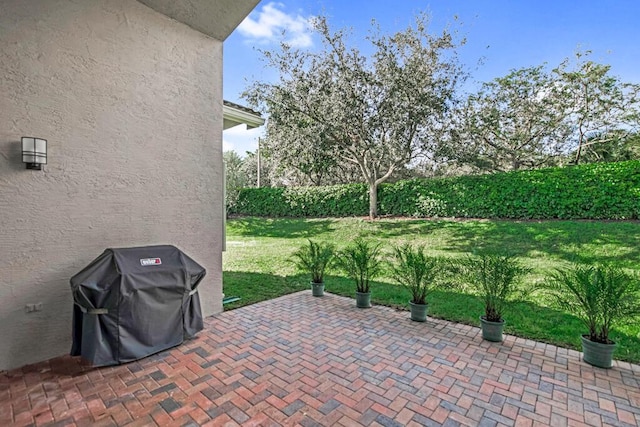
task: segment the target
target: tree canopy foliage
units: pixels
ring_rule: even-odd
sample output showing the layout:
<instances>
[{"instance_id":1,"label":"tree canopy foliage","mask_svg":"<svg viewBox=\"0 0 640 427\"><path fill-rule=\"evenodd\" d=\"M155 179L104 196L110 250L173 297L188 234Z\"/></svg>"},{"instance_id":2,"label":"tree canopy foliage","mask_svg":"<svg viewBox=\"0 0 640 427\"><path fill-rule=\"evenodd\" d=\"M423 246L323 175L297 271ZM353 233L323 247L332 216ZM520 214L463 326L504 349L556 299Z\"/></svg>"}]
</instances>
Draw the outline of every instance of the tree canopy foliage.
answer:
<instances>
[{"instance_id":1,"label":"tree canopy foliage","mask_svg":"<svg viewBox=\"0 0 640 427\"><path fill-rule=\"evenodd\" d=\"M574 159L575 165L580 162L583 149L588 145L605 143L609 141L624 139L632 133L637 132L640 121L640 85L622 82L618 78L611 75L609 65L599 64L587 59L590 53L578 53L576 55L576 63L573 69L569 68L569 61L565 60L555 71L562 88L562 96L567 105L568 116L567 121L570 125L573 132L571 140L577 146ZM606 136L613 136L609 140Z\"/></svg>"},{"instance_id":2,"label":"tree canopy foliage","mask_svg":"<svg viewBox=\"0 0 640 427\"><path fill-rule=\"evenodd\" d=\"M573 66L568 58L557 67L550 70L544 65L513 70L507 75L483 84L477 93L470 94L457 112L456 121L457 126L451 128L448 139L441 142L438 152L440 161L451 161L472 166L479 171L504 171L536 168L570 163L577 164L582 160L582 153L587 146L625 138L638 130L640 107L640 85L622 82L610 74L610 66L599 64L589 60L589 52L583 53L578 52Z\"/></svg>"},{"instance_id":3,"label":"tree canopy foliage","mask_svg":"<svg viewBox=\"0 0 640 427\"><path fill-rule=\"evenodd\" d=\"M261 108L269 114L267 141L269 151L284 164L297 169L306 175L311 182L321 182L323 174L332 173L342 164L355 166L370 189L370 217L376 217L377 186L429 148L447 128L446 122L459 82L464 75L455 55L459 43L447 29L437 36L428 33L428 16L420 15L413 26L392 35L384 35L375 29L368 37L373 53L367 57L349 43L346 30L331 31L325 18L316 19L314 26L323 48L315 52L292 48L283 42L277 50L263 52L268 66L280 72L280 79L277 83L255 82L244 95L257 108Z\"/></svg>"},{"instance_id":4,"label":"tree canopy foliage","mask_svg":"<svg viewBox=\"0 0 640 427\"><path fill-rule=\"evenodd\" d=\"M378 186L384 182L424 176L444 176L506 171L595 162L608 162L640 159L640 85L623 81L612 75L610 66L592 61L590 52L579 52L555 66L544 64L512 70L505 75L483 83L470 93L461 93L461 84L468 76L457 59L457 52L465 41L448 29L436 34L429 32L429 16L419 15L414 25L394 34L386 35L374 24L367 38L370 44L364 53L351 44L349 30L332 30L324 17L317 18L313 27L321 46L314 50L302 50L282 42L276 49L262 51L267 66L278 73L278 81L256 81L250 84L243 95L252 106L266 112L269 118L261 152L249 155L238 170L246 174L245 181L251 186L256 182L257 160L260 155L262 185L285 186L316 186L363 182L369 187L369 216L377 216Z\"/></svg>"},{"instance_id":5,"label":"tree canopy foliage","mask_svg":"<svg viewBox=\"0 0 640 427\"><path fill-rule=\"evenodd\" d=\"M480 170L501 171L538 168L549 164L550 160L562 154L565 142L570 132L568 124L564 121L566 108L559 98L560 87L556 86L551 75L541 66L512 70L508 75L483 84L478 92L470 95L458 111L457 126L452 128L448 144L441 147L441 153L473 166Z\"/></svg>"}]
</instances>

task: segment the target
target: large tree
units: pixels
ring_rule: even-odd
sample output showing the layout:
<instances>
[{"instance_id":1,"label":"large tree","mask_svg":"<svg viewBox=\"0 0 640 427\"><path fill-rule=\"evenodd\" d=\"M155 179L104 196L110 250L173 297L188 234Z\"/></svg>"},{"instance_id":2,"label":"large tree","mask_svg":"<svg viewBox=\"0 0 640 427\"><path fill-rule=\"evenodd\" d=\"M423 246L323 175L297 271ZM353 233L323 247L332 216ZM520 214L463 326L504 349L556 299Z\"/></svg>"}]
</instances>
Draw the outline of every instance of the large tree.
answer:
<instances>
[{"instance_id":1,"label":"large tree","mask_svg":"<svg viewBox=\"0 0 640 427\"><path fill-rule=\"evenodd\" d=\"M334 146L324 134L324 127L310 119L301 118L295 127L279 125L276 120L270 119L267 126L267 135L263 142L263 153L276 168L274 169L275 179L288 185L303 186L310 185L314 186L329 185L337 183L334 178L340 173L341 163ZM297 149L288 149L293 147L300 147Z\"/></svg>"},{"instance_id":2,"label":"large tree","mask_svg":"<svg viewBox=\"0 0 640 427\"><path fill-rule=\"evenodd\" d=\"M313 52L296 49L284 43L276 50L263 52L268 65L279 72L280 78L276 83L256 82L249 87L244 96L256 107L269 113L269 130L278 133L277 144L270 144L270 149L282 159L289 158L306 161L312 167L325 167L325 162L350 163L356 165L369 188L371 218L377 217L377 187L426 149L445 130L444 120L455 94L456 86L464 75L455 55L459 44L448 30L434 36L427 31L428 17L421 15L415 25L393 35L382 35L376 26L367 39L371 44L372 53L366 57L358 48L348 45L347 31L331 31L325 18L318 18L313 26L322 43L322 49ZM317 163L313 151L318 149L330 157Z\"/></svg>"},{"instance_id":3,"label":"large tree","mask_svg":"<svg viewBox=\"0 0 640 427\"><path fill-rule=\"evenodd\" d=\"M588 59L590 52L577 52L575 65L571 67L570 60L565 60L555 71L568 111L567 122L572 128L572 142L578 147L575 151L574 163L579 164L585 148L593 144L603 144L623 140L629 135L638 131L638 127L640 112L640 85L622 82L619 78L610 74L610 65L599 64Z\"/></svg>"},{"instance_id":4,"label":"large tree","mask_svg":"<svg viewBox=\"0 0 640 427\"><path fill-rule=\"evenodd\" d=\"M242 162L241 170L247 176L247 187L257 187L259 182L259 187L269 187L275 185L274 178L274 167L269 157L265 156L264 150L263 149L252 152L246 152ZM258 180L258 167L260 170L260 180Z\"/></svg>"},{"instance_id":5,"label":"large tree","mask_svg":"<svg viewBox=\"0 0 640 427\"><path fill-rule=\"evenodd\" d=\"M589 52L576 54L577 61L573 64L567 59L554 69L550 70L544 65L513 70L507 75L483 84L479 92L470 95L456 114L456 125L451 127L448 139L443 139L437 152L439 161L470 165L481 171L504 171L524 168L528 169L565 163L569 154L573 154L573 163L578 164L586 146L619 140L638 129L640 86L622 82L610 74L610 67L588 60Z\"/></svg>"},{"instance_id":6,"label":"large tree","mask_svg":"<svg viewBox=\"0 0 640 427\"><path fill-rule=\"evenodd\" d=\"M505 76L483 84L477 93L469 95L466 101L458 111L456 126L450 128L452 139L439 150L442 157L455 159L484 171L503 171L535 168L551 164L563 154L567 152L566 141L571 131L566 122L568 114L566 104L558 86L554 82L554 77L541 66L513 70Z\"/></svg>"}]
</instances>

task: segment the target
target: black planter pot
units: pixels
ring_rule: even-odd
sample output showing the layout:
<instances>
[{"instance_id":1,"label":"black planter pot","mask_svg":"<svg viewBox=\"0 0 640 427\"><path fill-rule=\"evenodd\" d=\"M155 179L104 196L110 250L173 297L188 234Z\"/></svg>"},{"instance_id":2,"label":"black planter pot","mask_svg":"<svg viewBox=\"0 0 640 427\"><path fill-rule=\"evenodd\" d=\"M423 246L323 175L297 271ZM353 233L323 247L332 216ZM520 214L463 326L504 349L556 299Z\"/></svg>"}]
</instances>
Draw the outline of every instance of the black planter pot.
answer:
<instances>
[{"instance_id":1,"label":"black planter pot","mask_svg":"<svg viewBox=\"0 0 640 427\"><path fill-rule=\"evenodd\" d=\"M426 322L427 315L428 309L428 304L416 304L410 301L411 319L412 321L421 322Z\"/></svg>"},{"instance_id":2,"label":"black planter pot","mask_svg":"<svg viewBox=\"0 0 640 427\"><path fill-rule=\"evenodd\" d=\"M608 369L612 367L613 358L613 354L617 346L615 343L609 344L605 344L592 341L585 334L580 338L582 339L583 357L584 362L597 367Z\"/></svg>"},{"instance_id":3,"label":"black planter pot","mask_svg":"<svg viewBox=\"0 0 640 427\"><path fill-rule=\"evenodd\" d=\"M370 308L371 306L371 292L361 293L363 292L356 292L356 306L359 308Z\"/></svg>"},{"instance_id":4,"label":"black planter pot","mask_svg":"<svg viewBox=\"0 0 640 427\"><path fill-rule=\"evenodd\" d=\"M311 282L312 291L312 295L315 297L322 297L324 294L324 283L319 283Z\"/></svg>"},{"instance_id":5,"label":"black planter pot","mask_svg":"<svg viewBox=\"0 0 640 427\"><path fill-rule=\"evenodd\" d=\"M482 335L483 339L488 341L495 342L503 342L503 336L504 320L497 322L487 321L482 315L480 318L481 323Z\"/></svg>"}]
</instances>

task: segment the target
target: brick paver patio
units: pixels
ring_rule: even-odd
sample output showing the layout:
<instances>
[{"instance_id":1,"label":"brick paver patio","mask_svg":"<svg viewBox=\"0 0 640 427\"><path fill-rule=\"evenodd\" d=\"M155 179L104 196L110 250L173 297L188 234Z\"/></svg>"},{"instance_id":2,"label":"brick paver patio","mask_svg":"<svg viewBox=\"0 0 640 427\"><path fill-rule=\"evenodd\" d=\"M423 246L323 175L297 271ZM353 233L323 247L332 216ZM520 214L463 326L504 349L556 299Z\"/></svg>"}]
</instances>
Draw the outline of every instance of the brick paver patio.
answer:
<instances>
[{"instance_id":1,"label":"brick paver patio","mask_svg":"<svg viewBox=\"0 0 640 427\"><path fill-rule=\"evenodd\" d=\"M447 425L491 426L496 425L638 425L640 421L640 366L617 362L612 370L597 369L581 362L580 353L510 336L502 344L482 342L477 328L431 319L425 324L410 322L408 313L382 307L356 309L352 299L329 295L316 299L307 291L220 314L206 320L206 330L184 345L127 365L97 369L82 366L76 358L64 357L0 374L0 425L159 426L232 425L342 425L346 426Z\"/></svg>"}]
</instances>

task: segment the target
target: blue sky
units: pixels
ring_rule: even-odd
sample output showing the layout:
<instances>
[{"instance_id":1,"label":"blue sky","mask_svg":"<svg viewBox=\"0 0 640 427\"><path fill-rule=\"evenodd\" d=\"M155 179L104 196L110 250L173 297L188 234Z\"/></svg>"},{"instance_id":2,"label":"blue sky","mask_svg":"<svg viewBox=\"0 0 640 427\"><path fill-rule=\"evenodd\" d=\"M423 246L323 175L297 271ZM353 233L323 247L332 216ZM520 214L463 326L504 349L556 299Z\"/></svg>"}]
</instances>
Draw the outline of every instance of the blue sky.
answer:
<instances>
[{"instance_id":1,"label":"blue sky","mask_svg":"<svg viewBox=\"0 0 640 427\"><path fill-rule=\"evenodd\" d=\"M255 80L273 80L276 76L270 71L264 69L258 50L276 48L283 30L288 41L305 49L312 49L318 45L308 30L308 19L321 15L327 16L332 28L350 27L353 31L349 41L365 50L368 43L364 39L371 27L371 20L375 19L386 34L401 30L412 24L417 13L427 10L432 18L432 27L436 32L451 23L468 42L459 52L461 61L471 74L470 88L476 87L474 82L483 82L506 74L512 69L548 63L554 67L577 50L592 50L592 60L612 65L612 74L628 82L640 83L640 0L443 0L430 2L413 0L284 0L280 1L262 1L224 43L224 98L232 102L245 103L240 96L249 82ZM224 132L224 150L233 150L242 155L247 151L255 151L262 129L247 131L241 126Z\"/></svg>"}]
</instances>

